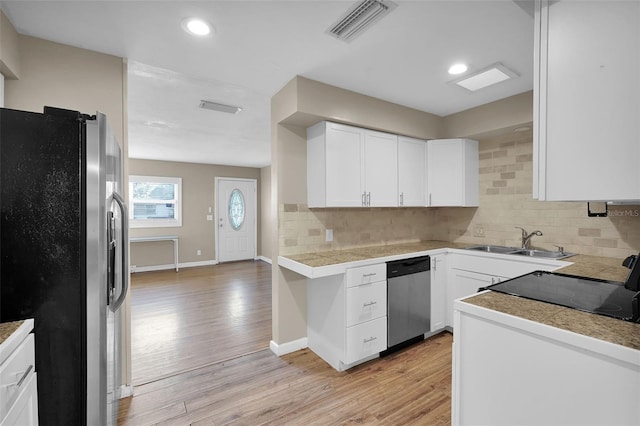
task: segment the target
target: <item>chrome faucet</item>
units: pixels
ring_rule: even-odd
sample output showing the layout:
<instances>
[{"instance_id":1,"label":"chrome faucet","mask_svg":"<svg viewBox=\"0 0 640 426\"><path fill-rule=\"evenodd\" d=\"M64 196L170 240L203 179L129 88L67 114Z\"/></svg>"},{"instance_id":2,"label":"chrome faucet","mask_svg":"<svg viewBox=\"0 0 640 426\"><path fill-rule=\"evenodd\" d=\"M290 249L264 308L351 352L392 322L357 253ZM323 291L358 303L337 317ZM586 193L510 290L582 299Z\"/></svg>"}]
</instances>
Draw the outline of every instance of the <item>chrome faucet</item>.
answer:
<instances>
[{"instance_id":1,"label":"chrome faucet","mask_svg":"<svg viewBox=\"0 0 640 426\"><path fill-rule=\"evenodd\" d=\"M529 234L528 233L524 228L520 227L515 227L516 229L520 229L522 232L522 236L521 247L524 249L529 249L531 241L530 241L533 236L542 236L543 234L541 231L537 230Z\"/></svg>"}]
</instances>

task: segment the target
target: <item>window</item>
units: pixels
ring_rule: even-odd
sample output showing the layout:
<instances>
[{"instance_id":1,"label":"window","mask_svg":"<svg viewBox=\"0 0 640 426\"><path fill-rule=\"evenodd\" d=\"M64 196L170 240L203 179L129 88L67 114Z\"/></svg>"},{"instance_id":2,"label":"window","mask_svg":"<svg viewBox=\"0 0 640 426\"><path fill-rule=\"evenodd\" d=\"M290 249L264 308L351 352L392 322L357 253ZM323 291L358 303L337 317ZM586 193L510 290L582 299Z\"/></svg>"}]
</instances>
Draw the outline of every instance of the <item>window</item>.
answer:
<instances>
[{"instance_id":1,"label":"window","mask_svg":"<svg viewBox=\"0 0 640 426\"><path fill-rule=\"evenodd\" d=\"M241 191L236 188L231 193L229 198L228 209L228 215L229 221L233 230L239 230L244 222L245 216L245 202L244 197Z\"/></svg>"},{"instance_id":2,"label":"window","mask_svg":"<svg viewBox=\"0 0 640 426\"><path fill-rule=\"evenodd\" d=\"M129 211L130 227L136 228L151 227L177 227L182 226L182 197L181 178L146 176L131 176L129 178Z\"/></svg>"}]
</instances>

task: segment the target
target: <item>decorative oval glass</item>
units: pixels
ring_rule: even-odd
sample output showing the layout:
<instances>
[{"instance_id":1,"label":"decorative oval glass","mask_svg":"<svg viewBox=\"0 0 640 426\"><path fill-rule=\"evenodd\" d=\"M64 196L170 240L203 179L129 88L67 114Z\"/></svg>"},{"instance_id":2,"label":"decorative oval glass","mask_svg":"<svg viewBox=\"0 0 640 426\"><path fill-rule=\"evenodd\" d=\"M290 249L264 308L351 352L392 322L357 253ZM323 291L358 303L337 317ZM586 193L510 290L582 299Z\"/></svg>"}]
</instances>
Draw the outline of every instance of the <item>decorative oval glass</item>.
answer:
<instances>
[{"instance_id":1,"label":"decorative oval glass","mask_svg":"<svg viewBox=\"0 0 640 426\"><path fill-rule=\"evenodd\" d=\"M243 195L241 191L237 188L232 190L229 197L228 210L228 214L229 222L233 230L239 230L244 222L245 218L245 200Z\"/></svg>"}]
</instances>

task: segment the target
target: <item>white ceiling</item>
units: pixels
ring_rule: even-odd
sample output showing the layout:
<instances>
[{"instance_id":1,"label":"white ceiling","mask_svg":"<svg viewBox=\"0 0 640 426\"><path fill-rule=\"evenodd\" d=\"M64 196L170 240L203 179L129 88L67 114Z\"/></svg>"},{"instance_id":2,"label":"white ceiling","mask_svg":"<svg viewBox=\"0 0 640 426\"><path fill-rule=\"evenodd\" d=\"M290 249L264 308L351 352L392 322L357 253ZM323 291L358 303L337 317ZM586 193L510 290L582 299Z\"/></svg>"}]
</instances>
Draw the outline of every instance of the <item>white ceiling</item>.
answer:
<instances>
[{"instance_id":1,"label":"white ceiling","mask_svg":"<svg viewBox=\"0 0 640 426\"><path fill-rule=\"evenodd\" d=\"M270 98L297 74L305 77L442 116L531 90L533 75L533 19L530 12L532 0L520 1L455 0L395 1L398 7L358 38L346 44L324 33L355 1L268 0L252 1L100 1L96 0L62 1L0 0L0 5L19 33L123 57L129 58L129 157L259 167L270 164ZM446 71L455 60L469 63L469 73L499 61L518 73L520 77L473 93L447 83L454 78ZM212 37L195 38L182 31L181 20L190 16L202 17L212 23L216 32ZM200 99L244 107L240 114L234 115L198 109Z\"/></svg>"}]
</instances>

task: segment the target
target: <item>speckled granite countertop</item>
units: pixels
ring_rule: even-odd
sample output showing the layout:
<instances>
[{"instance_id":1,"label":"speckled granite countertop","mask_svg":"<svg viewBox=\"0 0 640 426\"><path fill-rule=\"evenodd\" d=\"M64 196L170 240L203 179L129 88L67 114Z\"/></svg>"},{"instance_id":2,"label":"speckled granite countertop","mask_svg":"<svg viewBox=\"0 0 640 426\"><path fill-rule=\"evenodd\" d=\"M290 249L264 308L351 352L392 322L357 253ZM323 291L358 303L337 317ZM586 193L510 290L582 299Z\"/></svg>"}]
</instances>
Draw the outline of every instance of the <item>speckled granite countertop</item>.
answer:
<instances>
[{"instance_id":1,"label":"speckled granite countertop","mask_svg":"<svg viewBox=\"0 0 640 426\"><path fill-rule=\"evenodd\" d=\"M0 323L0 345L4 343L25 321L15 321L13 322Z\"/></svg>"},{"instance_id":2,"label":"speckled granite countertop","mask_svg":"<svg viewBox=\"0 0 640 426\"><path fill-rule=\"evenodd\" d=\"M284 256L289 259L303 264L310 267L319 267L370 259L396 255L448 248L463 248L469 246L469 244L460 244L442 241L425 241L421 242L378 246L372 246L349 249Z\"/></svg>"},{"instance_id":3,"label":"speckled granite countertop","mask_svg":"<svg viewBox=\"0 0 640 426\"><path fill-rule=\"evenodd\" d=\"M34 325L34 319L28 319L26 320L12 322L0 323L0 363L4 362L22 342L33 329Z\"/></svg>"},{"instance_id":4,"label":"speckled granite countertop","mask_svg":"<svg viewBox=\"0 0 640 426\"><path fill-rule=\"evenodd\" d=\"M640 350L640 325L586 312L551 304L489 291L485 293L467 298L464 302L551 326L635 349Z\"/></svg>"},{"instance_id":5,"label":"speckled granite countertop","mask_svg":"<svg viewBox=\"0 0 640 426\"><path fill-rule=\"evenodd\" d=\"M497 311L516 316L620 345L640 350L640 324L635 324L599 315L584 312L547 303L535 301L494 292L489 292L465 299L465 302ZM285 256L287 258L311 268L316 268L369 259L441 249L463 249L471 244L460 244L443 241L425 241L413 243L369 247ZM621 265L622 259L583 255L577 255L563 260L572 264L559 268L555 272L592 278L623 282L626 280L629 270Z\"/></svg>"}]
</instances>

